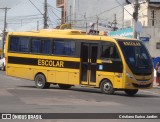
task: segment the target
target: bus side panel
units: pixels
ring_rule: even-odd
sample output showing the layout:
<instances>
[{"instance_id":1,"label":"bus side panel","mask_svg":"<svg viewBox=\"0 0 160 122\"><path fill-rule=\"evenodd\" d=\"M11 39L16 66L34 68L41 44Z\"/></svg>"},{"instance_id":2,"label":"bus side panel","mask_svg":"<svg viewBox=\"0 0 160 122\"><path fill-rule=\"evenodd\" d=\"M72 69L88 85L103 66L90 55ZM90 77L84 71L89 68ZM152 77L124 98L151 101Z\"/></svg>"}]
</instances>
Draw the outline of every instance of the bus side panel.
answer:
<instances>
[{"instance_id":1,"label":"bus side panel","mask_svg":"<svg viewBox=\"0 0 160 122\"><path fill-rule=\"evenodd\" d=\"M80 75L79 74L81 73L77 72L70 72L69 75L69 84L80 85Z\"/></svg>"},{"instance_id":2,"label":"bus side panel","mask_svg":"<svg viewBox=\"0 0 160 122\"><path fill-rule=\"evenodd\" d=\"M79 85L80 84L79 77L79 72L78 71L76 72L60 71L47 71L47 82L52 83L68 84L73 85Z\"/></svg>"},{"instance_id":3,"label":"bus side panel","mask_svg":"<svg viewBox=\"0 0 160 122\"><path fill-rule=\"evenodd\" d=\"M34 74L34 78L31 80L34 80L35 76L39 73L43 74L46 78L46 82L48 80L47 75L47 70L39 69L34 69L34 73L32 74Z\"/></svg>"},{"instance_id":4,"label":"bus side panel","mask_svg":"<svg viewBox=\"0 0 160 122\"><path fill-rule=\"evenodd\" d=\"M101 81L104 79L108 79L108 80L112 82L110 83L112 83L114 88L123 88L123 75L122 77L123 73L119 73L109 72L102 72L98 71L97 74L97 81L98 81L96 85L98 87L99 86Z\"/></svg>"},{"instance_id":5,"label":"bus side panel","mask_svg":"<svg viewBox=\"0 0 160 122\"><path fill-rule=\"evenodd\" d=\"M56 81L57 83L68 84L69 74L68 72L62 71L57 71L56 74Z\"/></svg>"},{"instance_id":6,"label":"bus side panel","mask_svg":"<svg viewBox=\"0 0 160 122\"><path fill-rule=\"evenodd\" d=\"M56 83L56 71L48 70L47 73L47 81L51 83Z\"/></svg>"},{"instance_id":7,"label":"bus side panel","mask_svg":"<svg viewBox=\"0 0 160 122\"><path fill-rule=\"evenodd\" d=\"M98 81L96 86L99 87L102 80L104 79L108 79L110 82L111 80L111 82L113 85L114 88L114 73L110 72L104 72L98 71L97 74L97 80L98 78L97 82Z\"/></svg>"},{"instance_id":8,"label":"bus side panel","mask_svg":"<svg viewBox=\"0 0 160 122\"><path fill-rule=\"evenodd\" d=\"M27 67L24 68L22 65L22 67L20 66L16 67L18 66L10 66L9 64L7 71L7 75L8 75L12 76L26 79L33 80L33 69L29 68L25 68Z\"/></svg>"},{"instance_id":9,"label":"bus side panel","mask_svg":"<svg viewBox=\"0 0 160 122\"><path fill-rule=\"evenodd\" d=\"M114 76L114 88L124 88L124 82L125 84L124 79L123 73L115 73Z\"/></svg>"}]
</instances>

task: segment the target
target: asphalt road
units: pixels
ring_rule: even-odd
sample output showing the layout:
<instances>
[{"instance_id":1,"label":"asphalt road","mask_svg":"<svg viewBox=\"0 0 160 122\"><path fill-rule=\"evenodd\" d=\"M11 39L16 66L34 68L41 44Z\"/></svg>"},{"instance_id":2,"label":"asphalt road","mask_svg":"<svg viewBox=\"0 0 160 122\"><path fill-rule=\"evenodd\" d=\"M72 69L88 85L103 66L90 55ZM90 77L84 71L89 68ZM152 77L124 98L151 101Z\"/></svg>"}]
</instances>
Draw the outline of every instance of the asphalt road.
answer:
<instances>
[{"instance_id":1,"label":"asphalt road","mask_svg":"<svg viewBox=\"0 0 160 122\"><path fill-rule=\"evenodd\" d=\"M99 89L84 88L78 87L73 87L69 90L63 90L56 86L51 85L50 89L39 89L35 88L34 81L32 81L11 77L5 75L6 72L0 71L0 113L37 113L160 113L160 88L155 88L148 90L141 90L133 97L128 97L124 92L120 91L115 93L115 95L106 95L101 93ZM128 122L128 120L118 120L124 122ZM60 122L64 120L56 120ZM153 120L158 122L160 120ZM111 121L116 121L115 119ZM144 120L145 122L148 120ZM75 120L70 120L73 121ZM80 121L82 120L77 120ZM92 120L87 120L90 121Z\"/></svg>"}]
</instances>

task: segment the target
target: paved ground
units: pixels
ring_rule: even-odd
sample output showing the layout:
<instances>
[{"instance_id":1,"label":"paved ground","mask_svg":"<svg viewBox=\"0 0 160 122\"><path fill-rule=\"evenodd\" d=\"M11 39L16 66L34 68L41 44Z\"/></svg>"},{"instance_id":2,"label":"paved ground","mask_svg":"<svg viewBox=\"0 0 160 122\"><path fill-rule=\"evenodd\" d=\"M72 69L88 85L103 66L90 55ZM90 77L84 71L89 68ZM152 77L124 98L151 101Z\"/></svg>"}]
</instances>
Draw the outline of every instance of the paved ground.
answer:
<instances>
[{"instance_id":1,"label":"paved ground","mask_svg":"<svg viewBox=\"0 0 160 122\"><path fill-rule=\"evenodd\" d=\"M12 112L19 113L29 113L27 112L35 113L33 112L40 113L160 113L160 88L154 88L150 90L140 90L138 94L133 97L129 97L123 92L118 92L114 95L107 95L103 94L97 89L74 87L69 90L63 90L58 88L58 86L53 86L49 89L39 89L35 88L33 81L30 81L6 76L4 72L0 71L0 113L8 113ZM55 121L62 122L65 120L47 120L50 121ZM128 122L128 120L119 120L117 121ZM113 122L118 120L110 120ZM69 121L76 121L74 120L66 120ZM144 120L145 122L147 121L149 122L149 120ZM87 120L92 122L93 120ZM75 120L78 121L83 121L81 120ZM141 121L140 119L136 121ZM99 120L94 120L95 121ZM105 121L107 120L102 120Z\"/></svg>"}]
</instances>

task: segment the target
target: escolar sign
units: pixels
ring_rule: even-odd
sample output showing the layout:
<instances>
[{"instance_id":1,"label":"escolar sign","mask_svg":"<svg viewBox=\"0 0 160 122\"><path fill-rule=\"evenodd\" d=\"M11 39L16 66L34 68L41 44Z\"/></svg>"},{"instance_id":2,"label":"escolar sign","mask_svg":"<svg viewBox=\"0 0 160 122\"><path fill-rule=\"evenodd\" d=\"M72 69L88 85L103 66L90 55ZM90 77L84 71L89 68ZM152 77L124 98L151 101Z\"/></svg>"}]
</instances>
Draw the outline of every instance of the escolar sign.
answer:
<instances>
[{"instance_id":1,"label":"escolar sign","mask_svg":"<svg viewBox=\"0 0 160 122\"><path fill-rule=\"evenodd\" d=\"M38 66L42 66L55 67L64 67L64 62L62 61L60 61L48 60L42 59L38 59Z\"/></svg>"},{"instance_id":2,"label":"escolar sign","mask_svg":"<svg viewBox=\"0 0 160 122\"><path fill-rule=\"evenodd\" d=\"M138 42L123 42L125 46L140 46L142 45Z\"/></svg>"}]
</instances>

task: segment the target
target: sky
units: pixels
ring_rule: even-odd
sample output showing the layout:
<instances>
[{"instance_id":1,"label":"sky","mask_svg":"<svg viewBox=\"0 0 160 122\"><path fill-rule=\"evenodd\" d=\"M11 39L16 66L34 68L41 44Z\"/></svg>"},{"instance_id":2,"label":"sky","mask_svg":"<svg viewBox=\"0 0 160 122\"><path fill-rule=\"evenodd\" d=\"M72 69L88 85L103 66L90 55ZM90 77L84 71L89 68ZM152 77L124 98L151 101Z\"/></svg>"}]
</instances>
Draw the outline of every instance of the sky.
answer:
<instances>
[{"instance_id":1,"label":"sky","mask_svg":"<svg viewBox=\"0 0 160 122\"><path fill-rule=\"evenodd\" d=\"M31 0L31 2L29 0L0 0L0 8L2 8L6 7L10 8L7 13L7 31L24 31L37 30L38 20L39 22L39 29L43 28L43 15L42 15L44 12L44 0ZM50 28L54 28L58 25L60 24L60 17L61 9L56 8L56 0L48 0L48 13L49 19L48 23ZM0 12L0 31L4 30L3 29L4 17L4 10L1 9ZM32 1L35 5L36 7L31 3ZM37 6L38 10L36 8Z\"/></svg>"},{"instance_id":2,"label":"sky","mask_svg":"<svg viewBox=\"0 0 160 122\"><path fill-rule=\"evenodd\" d=\"M115 19L115 13L118 22L117 26L122 27L123 25L123 5L125 5L127 4L125 0L77 0L76 4L74 1L75 0L68 0L68 4L72 5L70 6L72 7L68 7L68 11L71 10L73 10L71 18L69 15L69 21L70 19L74 21L75 19L77 20L75 24L71 26L73 27L81 29L89 30L90 25L94 24L92 23L97 23L97 18L98 20L98 22L104 25L112 25L108 23L112 23ZM100 26L98 28L103 31L110 30L111 30L110 28L106 29L108 28ZM97 26L95 26L95 29L97 29ZM86 25L88 25L88 26L86 29ZM75 8L73 7L76 6ZM75 15L76 12L76 17Z\"/></svg>"}]
</instances>

